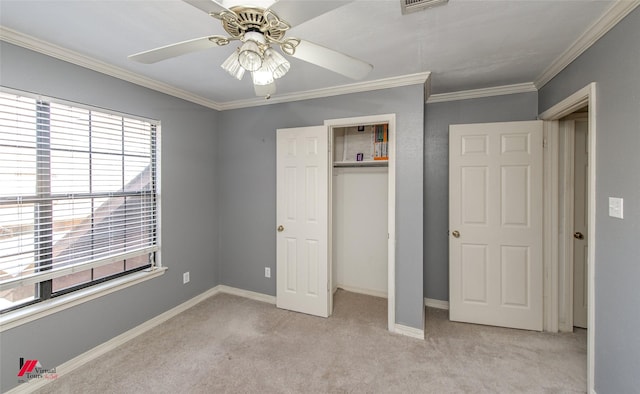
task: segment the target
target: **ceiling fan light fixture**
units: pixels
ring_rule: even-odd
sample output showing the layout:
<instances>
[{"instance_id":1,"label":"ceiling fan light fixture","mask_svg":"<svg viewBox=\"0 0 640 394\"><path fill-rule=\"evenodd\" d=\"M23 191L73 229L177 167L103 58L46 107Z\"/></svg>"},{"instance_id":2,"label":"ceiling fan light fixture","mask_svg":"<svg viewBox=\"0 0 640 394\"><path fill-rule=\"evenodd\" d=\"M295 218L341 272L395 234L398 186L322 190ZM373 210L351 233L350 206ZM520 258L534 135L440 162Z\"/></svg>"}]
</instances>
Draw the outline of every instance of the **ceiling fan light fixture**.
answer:
<instances>
[{"instance_id":1,"label":"ceiling fan light fixture","mask_svg":"<svg viewBox=\"0 0 640 394\"><path fill-rule=\"evenodd\" d=\"M258 70L252 72L252 77L254 85L258 85L263 86L272 84L274 81L274 77L272 72L263 66Z\"/></svg>"},{"instance_id":2,"label":"ceiling fan light fixture","mask_svg":"<svg viewBox=\"0 0 640 394\"><path fill-rule=\"evenodd\" d=\"M273 75L273 78L277 79L282 77L288 72L290 68L290 64L282 55L272 48L268 48L265 52L264 63L265 61L265 68L269 69Z\"/></svg>"},{"instance_id":3,"label":"ceiling fan light fixture","mask_svg":"<svg viewBox=\"0 0 640 394\"><path fill-rule=\"evenodd\" d=\"M239 62L246 70L251 71L255 71L259 69L262 65L262 57L260 54L258 45L252 41L247 41L241 46L240 51L238 57Z\"/></svg>"},{"instance_id":4,"label":"ceiling fan light fixture","mask_svg":"<svg viewBox=\"0 0 640 394\"><path fill-rule=\"evenodd\" d=\"M265 44L265 38L260 32L249 32L245 33L245 40L239 50L238 61L247 71L257 71L262 67L263 59L262 51L259 44Z\"/></svg>"},{"instance_id":5,"label":"ceiling fan light fixture","mask_svg":"<svg viewBox=\"0 0 640 394\"><path fill-rule=\"evenodd\" d=\"M232 76L239 80L242 79L246 70L243 68L238 59L238 54L237 50L232 52L230 56L225 60L221 66L227 72Z\"/></svg>"}]
</instances>

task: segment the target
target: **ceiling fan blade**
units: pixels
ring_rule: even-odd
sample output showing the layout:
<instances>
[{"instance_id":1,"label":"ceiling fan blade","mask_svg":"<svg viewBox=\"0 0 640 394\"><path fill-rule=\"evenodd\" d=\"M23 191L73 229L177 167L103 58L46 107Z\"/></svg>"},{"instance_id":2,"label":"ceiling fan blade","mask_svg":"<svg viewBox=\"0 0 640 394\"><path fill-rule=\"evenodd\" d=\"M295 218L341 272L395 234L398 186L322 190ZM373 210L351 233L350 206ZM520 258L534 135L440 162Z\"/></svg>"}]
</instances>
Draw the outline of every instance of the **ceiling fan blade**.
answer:
<instances>
[{"instance_id":1,"label":"ceiling fan blade","mask_svg":"<svg viewBox=\"0 0 640 394\"><path fill-rule=\"evenodd\" d=\"M342 1L311 1L289 0L279 0L268 9L272 11L280 18L286 22L292 27L296 26L308 20L312 19L325 13L349 3L354 0Z\"/></svg>"},{"instance_id":2,"label":"ceiling fan blade","mask_svg":"<svg viewBox=\"0 0 640 394\"><path fill-rule=\"evenodd\" d=\"M254 83L254 88L256 95L256 96L263 97L268 99L273 94L276 92L276 85L274 81L273 83L266 85L255 85Z\"/></svg>"},{"instance_id":3,"label":"ceiling fan blade","mask_svg":"<svg viewBox=\"0 0 640 394\"><path fill-rule=\"evenodd\" d=\"M195 7L200 9L208 14L215 13L213 14L218 14L222 12L231 12L231 11L218 2L213 0L182 0L185 2L190 4Z\"/></svg>"},{"instance_id":4,"label":"ceiling fan blade","mask_svg":"<svg viewBox=\"0 0 640 394\"><path fill-rule=\"evenodd\" d=\"M189 53L198 51L212 47L223 45L221 42L228 43L229 38L221 36L207 36L165 46L130 55L129 59L142 63L150 64Z\"/></svg>"},{"instance_id":5,"label":"ceiling fan blade","mask_svg":"<svg viewBox=\"0 0 640 394\"><path fill-rule=\"evenodd\" d=\"M299 44L295 47L295 51L291 56L327 69L356 80L362 79L373 69L372 65L363 61L350 56L311 42L304 40L299 40Z\"/></svg>"}]
</instances>

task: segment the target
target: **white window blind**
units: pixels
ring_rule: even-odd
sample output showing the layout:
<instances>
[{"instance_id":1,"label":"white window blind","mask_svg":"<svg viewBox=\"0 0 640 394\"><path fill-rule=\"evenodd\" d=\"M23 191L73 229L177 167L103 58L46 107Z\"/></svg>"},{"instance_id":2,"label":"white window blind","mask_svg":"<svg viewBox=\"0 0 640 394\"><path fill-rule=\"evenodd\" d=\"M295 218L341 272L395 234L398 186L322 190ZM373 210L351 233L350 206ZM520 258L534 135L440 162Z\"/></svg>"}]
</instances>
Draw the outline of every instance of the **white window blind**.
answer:
<instances>
[{"instance_id":1,"label":"white window blind","mask_svg":"<svg viewBox=\"0 0 640 394\"><path fill-rule=\"evenodd\" d=\"M0 91L0 291L41 282L136 257L145 256L145 264L153 264L153 254L157 249L157 173L156 153L157 123L69 104Z\"/></svg>"}]
</instances>

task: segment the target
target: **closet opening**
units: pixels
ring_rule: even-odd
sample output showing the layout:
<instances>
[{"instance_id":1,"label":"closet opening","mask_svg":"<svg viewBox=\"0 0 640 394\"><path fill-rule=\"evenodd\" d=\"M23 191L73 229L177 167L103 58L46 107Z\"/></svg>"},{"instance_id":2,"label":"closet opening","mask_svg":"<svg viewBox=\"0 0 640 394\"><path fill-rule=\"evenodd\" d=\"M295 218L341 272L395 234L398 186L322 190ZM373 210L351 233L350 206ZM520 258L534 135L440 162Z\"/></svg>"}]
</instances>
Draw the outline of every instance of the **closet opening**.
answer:
<instances>
[{"instance_id":1,"label":"closet opening","mask_svg":"<svg viewBox=\"0 0 640 394\"><path fill-rule=\"evenodd\" d=\"M330 144L329 219L330 281L332 294L330 311L334 308L334 302L340 303L341 296L338 290L386 299L388 328L392 331L395 324L395 166L395 115L381 115L369 117L333 120L325 122L329 129ZM380 306L380 302L363 303L367 307Z\"/></svg>"}]
</instances>

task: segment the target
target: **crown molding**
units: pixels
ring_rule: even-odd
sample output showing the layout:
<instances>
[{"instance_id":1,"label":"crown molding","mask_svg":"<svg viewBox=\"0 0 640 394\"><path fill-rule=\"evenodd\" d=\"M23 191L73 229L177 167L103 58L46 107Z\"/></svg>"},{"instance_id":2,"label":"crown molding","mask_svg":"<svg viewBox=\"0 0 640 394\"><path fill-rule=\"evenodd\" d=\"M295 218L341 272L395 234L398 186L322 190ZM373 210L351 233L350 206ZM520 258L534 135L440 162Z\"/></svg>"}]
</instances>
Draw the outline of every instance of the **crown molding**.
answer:
<instances>
[{"instance_id":1,"label":"crown molding","mask_svg":"<svg viewBox=\"0 0 640 394\"><path fill-rule=\"evenodd\" d=\"M447 93L429 95L430 72L426 72L313 90L278 95L269 99L256 98L224 102L216 102L175 87L112 65L5 27L0 25L0 40L13 44L83 67L210 108L220 111L311 99L418 84L425 84L425 97L428 103L444 102L536 91L548 82L585 51L639 5L640 0L618 0L532 83L527 83Z\"/></svg>"},{"instance_id":2,"label":"crown molding","mask_svg":"<svg viewBox=\"0 0 640 394\"><path fill-rule=\"evenodd\" d=\"M539 89L552 79L603 36L617 24L622 19L636 8L640 4L640 0L619 0L614 3L599 19L595 22L565 51L548 67L544 71L534 82L535 86Z\"/></svg>"},{"instance_id":3,"label":"crown molding","mask_svg":"<svg viewBox=\"0 0 640 394\"><path fill-rule=\"evenodd\" d=\"M109 64L79 53L19 32L0 25L0 40L95 71L185 100L219 111L287 102L340 95L424 83L429 79L430 73L426 72L326 88L300 92L278 95L268 100L257 98L225 102L216 102L175 87L124 69Z\"/></svg>"},{"instance_id":4,"label":"crown molding","mask_svg":"<svg viewBox=\"0 0 640 394\"><path fill-rule=\"evenodd\" d=\"M500 86L480 89L469 90L454 92L437 94L433 94L428 98L427 103L434 103L472 99L520 93L537 92L535 85L531 82L524 83Z\"/></svg>"},{"instance_id":5,"label":"crown molding","mask_svg":"<svg viewBox=\"0 0 640 394\"><path fill-rule=\"evenodd\" d=\"M2 26L0 26L0 40L31 50L95 71L176 97L207 107L218 110L220 109L220 105L213 101L161 82L106 63L76 52Z\"/></svg>"},{"instance_id":6,"label":"crown molding","mask_svg":"<svg viewBox=\"0 0 640 394\"><path fill-rule=\"evenodd\" d=\"M429 72L418 73L350 84L332 87L292 93L279 94L268 99L258 98L225 102L220 104L222 110L227 110L259 106L327 97L355 93L419 84L425 84L429 80L431 73Z\"/></svg>"}]
</instances>

